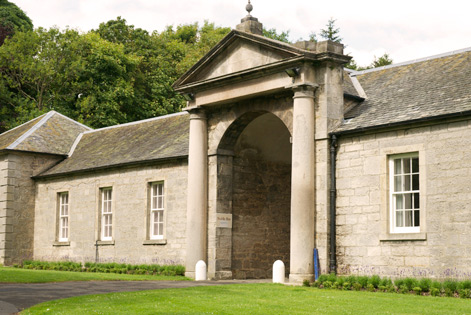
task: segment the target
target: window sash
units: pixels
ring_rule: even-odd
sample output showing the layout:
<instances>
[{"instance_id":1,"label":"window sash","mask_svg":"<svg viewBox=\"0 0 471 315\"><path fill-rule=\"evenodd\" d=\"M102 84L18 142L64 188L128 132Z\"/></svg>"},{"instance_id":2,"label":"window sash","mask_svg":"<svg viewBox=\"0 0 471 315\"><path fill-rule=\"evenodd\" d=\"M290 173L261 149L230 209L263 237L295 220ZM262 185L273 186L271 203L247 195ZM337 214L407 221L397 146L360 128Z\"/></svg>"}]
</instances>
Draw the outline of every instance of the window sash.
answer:
<instances>
[{"instance_id":1,"label":"window sash","mask_svg":"<svg viewBox=\"0 0 471 315\"><path fill-rule=\"evenodd\" d=\"M69 237L69 202L68 193L62 193L60 194L59 195L59 241L68 241Z\"/></svg>"},{"instance_id":2,"label":"window sash","mask_svg":"<svg viewBox=\"0 0 471 315\"><path fill-rule=\"evenodd\" d=\"M101 237L102 240L111 240L113 235L113 227L112 220L113 222L112 203L112 188L102 189L101 194L101 226L102 230Z\"/></svg>"},{"instance_id":3,"label":"window sash","mask_svg":"<svg viewBox=\"0 0 471 315\"><path fill-rule=\"evenodd\" d=\"M408 155L395 156L390 158L390 211L391 233L416 233L420 232L420 180L419 159L417 154L406 154Z\"/></svg>"},{"instance_id":4,"label":"window sash","mask_svg":"<svg viewBox=\"0 0 471 315\"><path fill-rule=\"evenodd\" d=\"M152 183L151 186L151 195L150 197L151 201L150 214L150 239L164 239L164 210L165 204L164 189L164 183Z\"/></svg>"}]
</instances>

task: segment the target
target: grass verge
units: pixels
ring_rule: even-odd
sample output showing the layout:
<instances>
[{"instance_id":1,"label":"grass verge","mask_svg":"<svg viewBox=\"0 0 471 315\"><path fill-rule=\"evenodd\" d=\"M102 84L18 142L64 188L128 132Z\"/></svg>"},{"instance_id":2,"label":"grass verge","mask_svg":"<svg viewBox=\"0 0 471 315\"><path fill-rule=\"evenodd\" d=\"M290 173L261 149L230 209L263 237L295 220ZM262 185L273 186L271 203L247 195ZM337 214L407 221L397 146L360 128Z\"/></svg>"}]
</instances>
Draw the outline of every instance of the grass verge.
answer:
<instances>
[{"instance_id":1,"label":"grass verge","mask_svg":"<svg viewBox=\"0 0 471 315\"><path fill-rule=\"evenodd\" d=\"M439 298L428 296L400 295L398 294L327 290L305 287L295 287L273 284L246 284L244 285L232 285L159 290L84 296L77 297L43 303L26 310L21 314L87 314L91 313L98 314L468 314L471 310L471 301L451 298Z\"/></svg>"},{"instance_id":2,"label":"grass verge","mask_svg":"<svg viewBox=\"0 0 471 315\"><path fill-rule=\"evenodd\" d=\"M9 267L0 267L0 282L9 283L38 283L53 282L76 281L91 281L95 280L120 281L131 281L164 280L170 281L187 280L191 279L181 276L172 276L150 275L133 275L125 274L103 273L94 273L58 271L44 270L37 270L21 269Z\"/></svg>"}]
</instances>

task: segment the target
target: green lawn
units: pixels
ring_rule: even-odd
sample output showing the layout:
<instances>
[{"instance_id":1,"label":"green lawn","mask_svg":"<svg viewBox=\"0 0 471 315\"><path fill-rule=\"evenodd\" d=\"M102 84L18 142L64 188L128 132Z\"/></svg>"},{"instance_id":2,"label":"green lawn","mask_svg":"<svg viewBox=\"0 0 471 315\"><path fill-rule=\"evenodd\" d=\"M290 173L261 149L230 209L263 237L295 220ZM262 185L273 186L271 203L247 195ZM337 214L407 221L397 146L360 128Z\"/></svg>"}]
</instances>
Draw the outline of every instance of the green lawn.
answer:
<instances>
[{"instance_id":1,"label":"green lawn","mask_svg":"<svg viewBox=\"0 0 471 315\"><path fill-rule=\"evenodd\" d=\"M109 273L97 273L75 272L61 271L39 270L24 269L8 267L0 267L0 282L15 283L36 283L53 282L76 281L108 280L117 280L115 281L123 280L128 281L132 280L136 281L153 280L190 280L189 278L178 276L160 276L138 275L119 274Z\"/></svg>"},{"instance_id":2,"label":"green lawn","mask_svg":"<svg viewBox=\"0 0 471 315\"><path fill-rule=\"evenodd\" d=\"M124 314L273 314L424 314L471 314L471 300L452 298L421 296L385 293L376 293L352 291L344 291L299 287L293 287L274 284L245 284L175 289L171 289L83 296L43 303L26 310L22 314Z\"/></svg>"}]
</instances>

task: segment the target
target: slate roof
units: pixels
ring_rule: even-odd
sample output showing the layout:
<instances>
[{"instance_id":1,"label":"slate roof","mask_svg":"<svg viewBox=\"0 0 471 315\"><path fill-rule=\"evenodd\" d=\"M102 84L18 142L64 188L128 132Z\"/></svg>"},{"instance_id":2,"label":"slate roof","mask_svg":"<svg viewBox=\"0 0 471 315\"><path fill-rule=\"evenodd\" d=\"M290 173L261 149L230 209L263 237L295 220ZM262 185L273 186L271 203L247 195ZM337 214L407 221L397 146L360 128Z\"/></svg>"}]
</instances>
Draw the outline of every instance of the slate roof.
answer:
<instances>
[{"instance_id":1,"label":"slate roof","mask_svg":"<svg viewBox=\"0 0 471 315\"><path fill-rule=\"evenodd\" d=\"M450 53L414 62L394 65L350 74L356 77L366 93L368 99L346 113L347 120L334 131L337 132L346 132L356 130L360 130L415 121L426 118L441 117L445 115L464 113L471 110L471 47L454 53Z\"/></svg>"},{"instance_id":2,"label":"slate roof","mask_svg":"<svg viewBox=\"0 0 471 315\"><path fill-rule=\"evenodd\" d=\"M12 150L63 155L67 155L75 140L80 133L92 129L54 111L51 111L46 114L40 116L26 123L8 131L0 135L0 150Z\"/></svg>"},{"instance_id":3,"label":"slate roof","mask_svg":"<svg viewBox=\"0 0 471 315\"><path fill-rule=\"evenodd\" d=\"M189 129L189 115L185 113L179 113L126 124L119 125L85 132L78 137L70 156L60 163L37 177L52 176L67 174L79 171L93 170L119 166L126 164L140 163L175 158L186 157L188 153Z\"/></svg>"}]
</instances>

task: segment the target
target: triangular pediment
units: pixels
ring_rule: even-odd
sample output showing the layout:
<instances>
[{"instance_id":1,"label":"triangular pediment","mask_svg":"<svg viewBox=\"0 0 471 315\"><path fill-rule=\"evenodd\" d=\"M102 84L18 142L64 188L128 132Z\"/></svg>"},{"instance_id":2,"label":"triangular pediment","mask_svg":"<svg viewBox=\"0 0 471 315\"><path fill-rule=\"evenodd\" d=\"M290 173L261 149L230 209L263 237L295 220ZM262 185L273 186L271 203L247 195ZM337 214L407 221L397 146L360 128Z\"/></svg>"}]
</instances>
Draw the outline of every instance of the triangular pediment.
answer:
<instances>
[{"instance_id":1,"label":"triangular pediment","mask_svg":"<svg viewBox=\"0 0 471 315\"><path fill-rule=\"evenodd\" d=\"M288 59L302 55L300 50L288 44L266 38L262 36L255 35L237 31L232 31L207 54L174 84L175 88L193 83L225 77L234 74L279 62Z\"/></svg>"}]
</instances>

